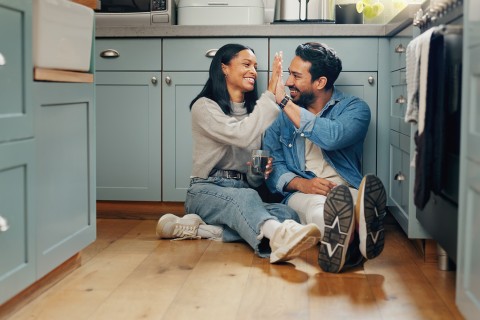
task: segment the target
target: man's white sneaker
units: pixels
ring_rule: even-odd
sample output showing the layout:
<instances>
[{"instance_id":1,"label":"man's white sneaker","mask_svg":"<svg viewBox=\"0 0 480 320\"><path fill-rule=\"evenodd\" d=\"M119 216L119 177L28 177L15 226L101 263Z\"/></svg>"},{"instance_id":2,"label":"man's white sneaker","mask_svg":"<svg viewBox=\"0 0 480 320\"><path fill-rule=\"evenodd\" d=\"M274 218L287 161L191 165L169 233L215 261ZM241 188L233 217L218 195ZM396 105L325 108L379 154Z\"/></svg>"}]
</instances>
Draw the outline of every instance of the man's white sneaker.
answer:
<instances>
[{"instance_id":1,"label":"man's white sneaker","mask_svg":"<svg viewBox=\"0 0 480 320\"><path fill-rule=\"evenodd\" d=\"M164 214L159 220L156 227L156 234L159 238L168 239L176 238L179 239L199 239L201 238L198 234L199 225L204 225L205 223L198 215L194 214L187 214L182 217L177 216L172 214Z\"/></svg>"},{"instance_id":2,"label":"man's white sneaker","mask_svg":"<svg viewBox=\"0 0 480 320\"><path fill-rule=\"evenodd\" d=\"M384 230L383 221L386 214L386 191L380 179L373 175L366 175L362 180L359 190L355 211L356 219L359 225L359 238L360 242L359 247L363 256L368 259L372 259L376 257L382 252L384 245Z\"/></svg>"},{"instance_id":3,"label":"man's white sneaker","mask_svg":"<svg viewBox=\"0 0 480 320\"><path fill-rule=\"evenodd\" d=\"M320 238L320 229L314 224L302 225L292 220L285 220L275 232L273 236L270 240L270 245L272 252L270 256L270 262L273 263L291 260L292 259L300 255L303 251L308 249L317 244Z\"/></svg>"}]
</instances>

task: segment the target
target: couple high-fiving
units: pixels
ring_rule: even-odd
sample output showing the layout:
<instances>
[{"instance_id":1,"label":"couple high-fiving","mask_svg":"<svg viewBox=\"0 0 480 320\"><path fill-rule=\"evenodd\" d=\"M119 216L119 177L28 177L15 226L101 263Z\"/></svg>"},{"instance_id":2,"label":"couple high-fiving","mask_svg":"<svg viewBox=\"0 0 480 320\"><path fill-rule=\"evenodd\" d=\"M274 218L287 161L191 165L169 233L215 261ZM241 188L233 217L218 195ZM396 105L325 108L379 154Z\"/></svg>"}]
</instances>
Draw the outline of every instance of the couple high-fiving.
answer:
<instances>
[{"instance_id":1,"label":"couple high-fiving","mask_svg":"<svg viewBox=\"0 0 480 320\"><path fill-rule=\"evenodd\" d=\"M209 78L202 91L191 103L193 146L193 169L185 203L186 215L181 218L168 214L161 217L157 226L157 235L161 238L220 238L226 242L244 240L262 257L269 257L272 263L290 260L314 245L319 244L319 264L324 271L337 272L377 256L382 251L384 243L383 219L385 214L386 195L381 181L373 175L361 176L361 164L363 145L370 120L370 109L363 100L340 92L334 84L342 68L340 60L332 49L320 43L306 43L298 46L289 67L289 75L284 84L282 77L282 53L275 54L268 88L258 99L256 87L256 58L253 49L237 44L227 44L218 50L210 66ZM269 150L273 160L269 164L266 177L249 173L247 166L251 150L261 148ZM254 188L265 182L271 192L283 195L283 203L264 203ZM285 86L289 87L289 96L285 91Z\"/></svg>"}]
</instances>

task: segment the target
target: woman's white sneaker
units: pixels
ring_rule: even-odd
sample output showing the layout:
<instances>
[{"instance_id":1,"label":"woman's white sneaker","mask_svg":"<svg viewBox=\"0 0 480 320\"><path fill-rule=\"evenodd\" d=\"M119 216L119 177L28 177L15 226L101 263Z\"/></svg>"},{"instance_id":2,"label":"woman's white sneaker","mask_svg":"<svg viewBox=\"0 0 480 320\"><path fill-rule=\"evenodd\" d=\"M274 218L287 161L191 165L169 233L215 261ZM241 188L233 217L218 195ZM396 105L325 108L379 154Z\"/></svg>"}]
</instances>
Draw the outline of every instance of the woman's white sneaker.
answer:
<instances>
[{"instance_id":1,"label":"woman's white sneaker","mask_svg":"<svg viewBox=\"0 0 480 320\"><path fill-rule=\"evenodd\" d=\"M320 229L314 224L301 225L293 220L286 220L278 227L270 241L270 245L272 252L270 256L270 262L273 263L287 261L299 256L302 252L316 245L320 238Z\"/></svg>"},{"instance_id":2,"label":"woman's white sneaker","mask_svg":"<svg viewBox=\"0 0 480 320\"><path fill-rule=\"evenodd\" d=\"M201 238L198 234L199 225L205 225L205 222L198 215L194 214L187 214L182 217L177 216L172 214L164 214L159 220L156 227L156 233L157 237L164 239L177 239L181 240L186 239L199 239Z\"/></svg>"}]
</instances>

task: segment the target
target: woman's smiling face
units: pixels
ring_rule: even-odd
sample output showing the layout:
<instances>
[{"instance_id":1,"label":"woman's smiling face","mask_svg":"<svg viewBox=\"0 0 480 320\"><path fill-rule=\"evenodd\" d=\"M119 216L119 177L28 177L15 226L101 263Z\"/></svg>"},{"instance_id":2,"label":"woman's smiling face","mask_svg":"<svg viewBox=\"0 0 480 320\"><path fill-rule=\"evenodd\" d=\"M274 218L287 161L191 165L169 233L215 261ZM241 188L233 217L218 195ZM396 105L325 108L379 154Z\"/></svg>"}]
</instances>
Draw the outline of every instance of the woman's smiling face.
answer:
<instances>
[{"instance_id":1,"label":"woman's smiling face","mask_svg":"<svg viewBox=\"0 0 480 320\"><path fill-rule=\"evenodd\" d=\"M225 78L228 90L232 101L239 102L243 102L243 93L253 91L257 75L257 62L255 54L250 50L246 49L241 51L233 58L231 60L229 64L222 64L222 68ZM237 101L241 95L241 101Z\"/></svg>"}]
</instances>

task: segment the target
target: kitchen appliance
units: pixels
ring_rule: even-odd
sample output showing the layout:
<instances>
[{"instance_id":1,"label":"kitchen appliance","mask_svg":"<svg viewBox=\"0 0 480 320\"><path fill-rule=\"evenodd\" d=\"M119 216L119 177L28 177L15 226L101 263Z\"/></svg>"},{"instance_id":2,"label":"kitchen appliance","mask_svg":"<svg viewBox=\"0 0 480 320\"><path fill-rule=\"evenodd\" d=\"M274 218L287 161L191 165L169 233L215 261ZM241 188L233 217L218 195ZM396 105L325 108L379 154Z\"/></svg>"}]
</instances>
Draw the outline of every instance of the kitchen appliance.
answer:
<instances>
[{"instance_id":1,"label":"kitchen appliance","mask_svg":"<svg viewBox=\"0 0 480 320\"><path fill-rule=\"evenodd\" d=\"M99 9L97 9L95 15L96 27L112 27L135 26L147 26L172 25L176 23L176 4L175 0L101 0Z\"/></svg>"},{"instance_id":2,"label":"kitchen appliance","mask_svg":"<svg viewBox=\"0 0 480 320\"><path fill-rule=\"evenodd\" d=\"M178 5L178 25L252 25L264 23L264 4L262 0L220 0L216 1L208 0L179 0Z\"/></svg>"},{"instance_id":3,"label":"kitchen appliance","mask_svg":"<svg viewBox=\"0 0 480 320\"><path fill-rule=\"evenodd\" d=\"M276 0L275 4L274 23L296 23L300 22L305 23L335 23L335 0Z\"/></svg>"},{"instance_id":4,"label":"kitchen appliance","mask_svg":"<svg viewBox=\"0 0 480 320\"><path fill-rule=\"evenodd\" d=\"M437 12L427 7L427 14L414 19L414 25L419 27L422 35L428 31L432 32L429 42L428 61L426 66L427 74L426 98L423 130L421 134L416 133L415 137L417 156L415 167L415 178L414 201L417 208L416 216L418 220L439 246L439 268L443 270L452 266L443 262L446 254L452 263L456 263L457 255L458 219L461 113L463 26L463 6L452 6L444 6L444 12Z\"/></svg>"}]
</instances>

